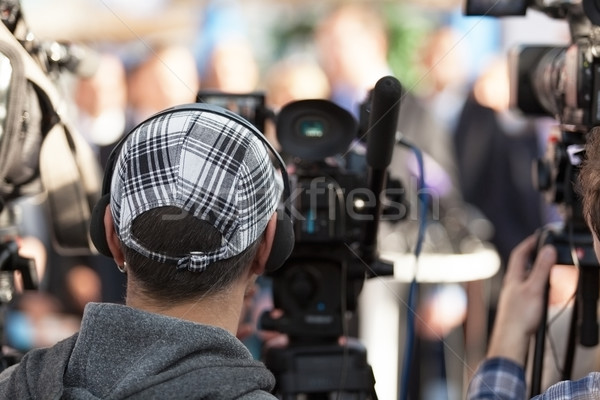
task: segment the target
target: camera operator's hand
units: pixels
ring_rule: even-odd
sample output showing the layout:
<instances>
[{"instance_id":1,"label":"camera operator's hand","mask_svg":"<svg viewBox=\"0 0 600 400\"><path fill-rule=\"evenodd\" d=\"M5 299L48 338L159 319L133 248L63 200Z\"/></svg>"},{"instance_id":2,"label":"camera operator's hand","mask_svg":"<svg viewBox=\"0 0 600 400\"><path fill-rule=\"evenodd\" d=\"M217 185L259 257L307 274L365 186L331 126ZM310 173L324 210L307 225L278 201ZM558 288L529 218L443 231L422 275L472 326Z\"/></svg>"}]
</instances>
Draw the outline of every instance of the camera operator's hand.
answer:
<instances>
[{"instance_id":1,"label":"camera operator's hand","mask_svg":"<svg viewBox=\"0 0 600 400\"><path fill-rule=\"evenodd\" d=\"M543 307L547 306L544 302L544 291L549 278L551 267L556 263L556 251L553 246L546 245L538 252L532 270L528 270L529 262L537 244L537 236L530 236L519 244L511 254L501 293L499 299L498 310L488 351L488 357L504 357L524 365L530 338L540 324Z\"/></svg>"}]
</instances>

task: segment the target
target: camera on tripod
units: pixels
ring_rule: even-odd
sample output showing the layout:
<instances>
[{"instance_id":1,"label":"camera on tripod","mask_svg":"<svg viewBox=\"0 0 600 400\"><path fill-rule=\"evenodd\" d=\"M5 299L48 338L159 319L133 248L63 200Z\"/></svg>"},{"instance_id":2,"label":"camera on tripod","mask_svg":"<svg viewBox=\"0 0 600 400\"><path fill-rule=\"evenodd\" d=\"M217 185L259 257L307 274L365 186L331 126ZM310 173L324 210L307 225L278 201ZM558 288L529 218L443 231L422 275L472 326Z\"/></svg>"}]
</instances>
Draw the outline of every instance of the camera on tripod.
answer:
<instances>
[{"instance_id":1,"label":"camera on tripod","mask_svg":"<svg viewBox=\"0 0 600 400\"><path fill-rule=\"evenodd\" d=\"M596 0L545 1L541 0L501 1L495 2L467 0L466 15L489 15L494 16L525 15L528 8L540 11L552 18L567 20L572 42L567 46L523 46L512 51L509 56L511 91L511 106L530 116L552 116L557 120L559 132L550 138L545 159L537 161L534 166L534 178L537 188L545 194L548 202L558 204L564 215L563 224L545 226L539 234L538 251L544 244L552 244L557 250L558 264L578 266L579 280L573 308L571 329L562 379L569 379L573 362L576 335L583 346L595 346L598 342L598 322L597 310L599 294L600 266L594 252L592 235L587 226L576 186L579 170L585 156L585 144L592 128L600 124L600 9ZM531 384L532 397L540 392L546 325L545 313L537 332Z\"/></svg>"},{"instance_id":2,"label":"camera on tripod","mask_svg":"<svg viewBox=\"0 0 600 400\"><path fill-rule=\"evenodd\" d=\"M200 91L197 100L221 105L239 113L264 132L266 120L273 122L281 153L287 164L291 191L291 212L294 223L295 245L291 255L281 268L271 273L274 308L282 312L276 318L269 310L260 317L261 329L285 333L289 339L287 347L267 350L265 364L276 376L278 393L288 396L300 394L354 393L365 398L374 398L374 373L367 363L365 349L357 343L339 346L339 338L348 335L348 321L358 304L358 297L366 279L372 276L393 275L393 266L378 259L376 249L377 224L382 215L389 221L403 220L408 214L401 182L390 180L387 171L395 138L401 91L400 84L395 78L386 77L380 80L363 106L362 115L370 121L357 121L352 114L328 100L318 99L292 101L285 105L277 114L266 108L264 95L257 93L241 95ZM368 158L371 146L377 154Z\"/></svg>"}]
</instances>

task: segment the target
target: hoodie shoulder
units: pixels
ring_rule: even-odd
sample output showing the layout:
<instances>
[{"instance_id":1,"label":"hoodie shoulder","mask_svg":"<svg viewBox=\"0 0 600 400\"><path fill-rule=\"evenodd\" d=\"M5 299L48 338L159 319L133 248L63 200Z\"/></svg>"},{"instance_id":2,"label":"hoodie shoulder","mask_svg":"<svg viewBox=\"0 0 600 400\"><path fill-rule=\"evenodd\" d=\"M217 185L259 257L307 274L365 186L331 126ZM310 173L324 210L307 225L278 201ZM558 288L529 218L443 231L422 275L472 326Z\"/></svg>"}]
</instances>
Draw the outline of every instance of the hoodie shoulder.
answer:
<instances>
[{"instance_id":1,"label":"hoodie shoulder","mask_svg":"<svg viewBox=\"0 0 600 400\"><path fill-rule=\"evenodd\" d=\"M59 398L63 390L63 376L78 334L76 334L48 348L31 350L23 357L20 363L10 367L0 374L0 398Z\"/></svg>"}]
</instances>

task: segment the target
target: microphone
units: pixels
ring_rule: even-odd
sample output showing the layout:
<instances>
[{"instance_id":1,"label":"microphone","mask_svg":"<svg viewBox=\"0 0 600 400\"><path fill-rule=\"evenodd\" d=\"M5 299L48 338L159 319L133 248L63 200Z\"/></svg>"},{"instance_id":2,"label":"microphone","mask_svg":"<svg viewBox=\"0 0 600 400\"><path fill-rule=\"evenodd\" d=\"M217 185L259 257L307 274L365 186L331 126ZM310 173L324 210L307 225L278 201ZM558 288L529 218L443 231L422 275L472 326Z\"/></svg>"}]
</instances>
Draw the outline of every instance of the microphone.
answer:
<instances>
[{"instance_id":1,"label":"microphone","mask_svg":"<svg viewBox=\"0 0 600 400\"><path fill-rule=\"evenodd\" d=\"M382 207L381 195L387 184L387 168L391 162L395 141L402 94L402 87L399 81L393 76L385 76L377 82L372 92L371 108L367 133L367 150L366 157L368 168L368 187L375 197L375 205L371 209L371 216L366 224L361 256L373 269L368 273L372 276L379 275L389 275L393 274L388 265L375 264L377 252L377 236Z\"/></svg>"},{"instance_id":2,"label":"microphone","mask_svg":"<svg viewBox=\"0 0 600 400\"><path fill-rule=\"evenodd\" d=\"M369 120L367 142L367 163L370 168L374 170L385 170L391 162L396 133L402 93L402 88L400 83L394 76L385 76L378 81L373 90L371 104L371 109Z\"/></svg>"}]
</instances>

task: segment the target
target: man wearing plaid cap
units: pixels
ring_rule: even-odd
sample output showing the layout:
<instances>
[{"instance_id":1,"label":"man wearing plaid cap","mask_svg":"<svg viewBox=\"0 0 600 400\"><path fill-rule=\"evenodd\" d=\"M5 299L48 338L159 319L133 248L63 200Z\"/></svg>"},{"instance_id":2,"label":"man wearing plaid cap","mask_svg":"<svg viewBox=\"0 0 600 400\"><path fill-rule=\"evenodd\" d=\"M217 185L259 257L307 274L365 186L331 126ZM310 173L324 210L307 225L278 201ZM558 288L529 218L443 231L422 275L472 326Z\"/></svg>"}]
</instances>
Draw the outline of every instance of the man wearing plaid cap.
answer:
<instances>
[{"instance_id":1,"label":"man wearing plaid cap","mask_svg":"<svg viewBox=\"0 0 600 400\"><path fill-rule=\"evenodd\" d=\"M119 145L109 163L105 185L111 184L99 217L105 242L119 269L127 274L127 304L87 304L79 333L50 348L31 351L17 364L0 374L0 398L132 398L273 399L274 377L235 337L243 306L245 291L264 270L271 251L277 221L276 210L282 193L281 178L272 163L264 143L246 126L227 115L190 106L167 110L139 125Z\"/></svg>"}]
</instances>

